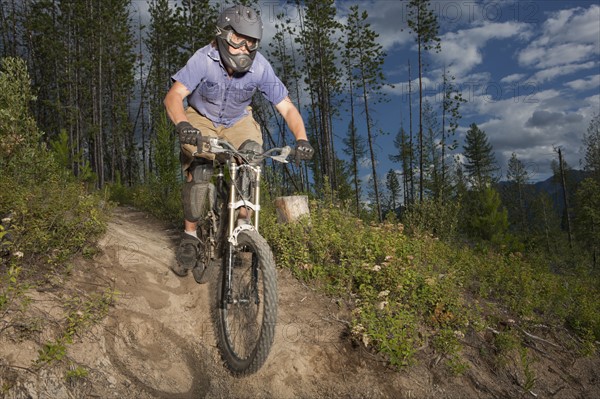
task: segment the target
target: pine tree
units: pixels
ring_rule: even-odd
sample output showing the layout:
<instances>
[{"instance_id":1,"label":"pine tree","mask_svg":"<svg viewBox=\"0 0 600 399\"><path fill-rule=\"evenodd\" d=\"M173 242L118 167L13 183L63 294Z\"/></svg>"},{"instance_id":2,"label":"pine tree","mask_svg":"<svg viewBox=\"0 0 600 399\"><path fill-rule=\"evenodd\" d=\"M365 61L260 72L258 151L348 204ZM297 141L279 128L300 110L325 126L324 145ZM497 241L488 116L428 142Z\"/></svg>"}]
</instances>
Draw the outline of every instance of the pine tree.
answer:
<instances>
[{"instance_id":1,"label":"pine tree","mask_svg":"<svg viewBox=\"0 0 600 399\"><path fill-rule=\"evenodd\" d=\"M348 17L346 33L346 48L353 51L355 55L353 65L349 65L350 74L354 77L350 78L357 83L357 88L360 92L363 100L362 104L366 120L367 140L372 169L373 183L378 220L383 221L377 177L375 149L374 121L370 107L375 103L385 100L385 95L382 89L384 85L383 64L386 55L381 46L377 41L378 34L374 31L367 22L368 15L367 11L359 12L359 6L351 6Z\"/></svg>"},{"instance_id":2,"label":"pine tree","mask_svg":"<svg viewBox=\"0 0 600 399\"><path fill-rule=\"evenodd\" d=\"M556 253L560 245L563 235L561 228L561 221L554 205L554 201L547 192L539 192L533 197L531 207L531 220L536 221L530 225L530 238L536 247L544 248L550 254Z\"/></svg>"},{"instance_id":3,"label":"pine tree","mask_svg":"<svg viewBox=\"0 0 600 399\"><path fill-rule=\"evenodd\" d=\"M441 178L441 158L440 135L440 128L437 116L430 102L425 100L423 104L424 151L423 166L423 177L422 182L425 186L423 192L426 197L429 196L435 199L439 199L443 190Z\"/></svg>"},{"instance_id":4,"label":"pine tree","mask_svg":"<svg viewBox=\"0 0 600 399\"><path fill-rule=\"evenodd\" d=\"M409 204L411 200L410 194L411 188L411 157L412 150L409 139L403 126L401 124L400 130L394 140L394 146L398 151L398 153L389 156L390 160L401 164L402 170L402 176L404 199L404 204L405 206Z\"/></svg>"},{"instance_id":5,"label":"pine tree","mask_svg":"<svg viewBox=\"0 0 600 399\"><path fill-rule=\"evenodd\" d=\"M11 1L0 1L0 48L2 57L20 57L27 58L28 52L26 46L26 34L24 31L24 22L27 18L26 2L13 0Z\"/></svg>"},{"instance_id":6,"label":"pine tree","mask_svg":"<svg viewBox=\"0 0 600 399\"><path fill-rule=\"evenodd\" d=\"M487 186L479 190L469 192L467 199L465 208L463 211L465 214L463 219L466 225L466 232L470 237L477 238L495 243L500 244L504 241L508 228L508 217L506 209L502 205L500 196L494 188Z\"/></svg>"},{"instance_id":7,"label":"pine tree","mask_svg":"<svg viewBox=\"0 0 600 399\"><path fill-rule=\"evenodd\" d=\"M191 56L195 51L209 43L214 39L215 33L216 20L219 12L217 4L213 1L209 0L181 0L182 10L181 16L182 20L181 24L184 31L188 32L185 42L181 44L183 61Z\"/></svg>"},{"instance_id":8,"label":"pine tree","mask_svg":"<svg viewBox=\"0 0 600 399\"><path fill-rule=\"evenodd\" d=\"M300 45L300 51L303 57L303 63L302 70L304 74L310 97L310 109L309 116L313 119L307 124L312 128L308 133L314 137L316 151L314 163L320 165L322 173L315 173L315 184L319 187L324 183L324 176L328 177L330 188L327 192L333 193L337 188L338 176L336 170L336 162L332 120L338 109L335 101L341 90L341 86L337 62L337 55L340 49L340 44L334 38L340 28L340 24L336 19L336 9L334 0L323 0L303 2L296 0L301 24L300 33L296 40Z\"/></svg>"},{"instance_id":9,"label":"pine tree","mask_svg":"<svg viewBox=\"0 0 600 399\"><path fill-rule=\"evenodd\" d=\"M390 169L386 175L386 187L389 193L390 197L389 206L389 211L396 212L400 205L398 201L401 194L401 187L400 183L398 179L397 172L392 169Z\"/></svg>"},{"instance_id":10,"label":"pine tree","mask_svg":"<svg viewBox=\"0 0 600 399\"><path fill-rule=\"evenodd\" d=\"M364 141L364 137L358 135L356 131L356 127L351 120L348 127L348 133L344 141L345 146L344 151L350 158L350 169L354 188L355 198L354 200L356 208L356 215L360 216L360 197L361 191L358 173L359 173L359 162L366 154L366 149Z\"/></svg>"},{"instance_id":11,"label":"pine tree","mask_svg":"<svg viewBox=\"0 0 600 399\"><path fill-rule=\"evenodd\" d=\"M598 257L600 254L600 184L593 178L588 178L581 183L575 197L576 211L576 230L578 234L576 236L580 241L581 246L591 254L593 268L598 269Z\"/></svg>"},{"instance_id":12,"label":"pine tree","mask_svg":"<svg viewBox=\"0 0 600 399\"><path fill-rule=\"evenodd\" d=\"M275 16L275 34L266 51L277 75L288 89L290 96L299 109L302 109L300 87L301 72L296 68L297 58L297 51L294 45L294 39L297 35L295 26L291 24L290 18L286 17L283 12ZM273 138L273 145L280 146L290 143L291 134L288 134L287 126L281 115L277 113L272 105L261 96L257 95L253 99L252 104L256 117L261 120L262 130L272 135L269 125L274 125L268 121L274 121L278 131ZM308 180L308 169L315 164L311 162L304 162L299 165L299 190L306 192L310 191ZM286 165L281 164L272 166L281 173L287 173L288 169ZM290 179L283 179L284 183ZM297 169L292 165L293 170Z\"/></svg>"},{"instance_id":13,"label":"pine tree","mask_svg":"<svg viewBox=\"0 0 600 399\"><path fill-rule=\"evenodd\" d=\"M441 51L440 40L438 36L439 27L436 15L432 9L428 0L410 0L408 7L408 25L410 29L415 35L415 41L417 42L418 58L419 99L419 156L420 184L419 191L420 195L419 200L422 201L424 193L424 178L423 174L424 166L424 141L423 118L423 95L422 78L425 67L423 60L423 52L431 50L437 52Z\"/></svg>"},{"instance_id":14,"label":"pine tree","mask_svg":"<svg viewBox=\"0 0 600 399\"><path fill-rule=\"evenodd\" d=\"M591 120L586 133L584 135L583 142L585 146L584 169L592 175L596 182L600 184L600 113L597 113Z\"/></svg>"},{"instance_id":15,"label":"pine tree","mask_svg":"<svg viewBox=\"0 0 600 399\"><path fill-rule=\"evenodd\" d=\"M582 247L587 249L591 254L593 268L597 270L599 261L598 258L600 254L600 113L594 116L591 120L583 140L585 146L584 168L586 172L590 173L590 177L585 179L578 187L575 197L576 230L578 239L581 241Z\"/></svg>"},{"instance_id":16,"label":"pine tree","mask_svg":"<svg viewBox=\"0 0 600 399\"><path fill-rule=\"evenodd\" d=\"M446 160L448 156L447 152L456 149L458 145L454 136L458 127L461 118L460 109L461 104L466 102L461 93L454 83L455 77L448 75L448 71L444 70L443 79L442 125L440 145L441 149L440 178L440 184L441 188L440 197L443 205L451 195L448 191L450 190L449 173L449 166Z\"/></svg>"},{"instance_id":17,"label":"pine tree","mask_svg":"<svg viewBox=\"0 0 600 399\"><path fill-rule=\"evenodd\" d=\"M554 159L551 165L554 173L553 180L559 184L561 188L560 192L561 194L557 200L562 200L562 227L567 232L569 245L570 249L573 249L573 232L571 218L572 209L570 203L577 189L577 185L574 178L572 169L568 164L562 155L562 149L559 147L555 147L558 157L558 163Z\"/></svg>"},{"instance_id":18,"label":"pine tree","mask_svg":"<svg viewBox=\"0 0 600 399\"><path fill-rule=\"evenodd\" d=\"M171 84L170 77L182 67L191 54L186 54L180 51L180 46L185 43L190 32L187 32L183 23L182 8L167 0L151 0L149 4L150 21L149 30L146 40L146 45L149 51L150 63L148 75L148 90L147 95L149 104L150 120L149 132L154 135L159 125L161 116L164 110L163 99ZM153 163L154 156L153 149L151 145L148 154L148 168L151 172L155 169ZM155 142L151 138L150 143Z\"/></svg>"},{"instance_id":19,"label":"pine tree","mask_svg":"<svg viewBox=\"0 0 600 399\"><path fill-rule=\"evenodd\" d=\"M136 171L133 136L129 121L130 94L133 86L133 41L130 22L130 12L131 0L109 0L102 2L80 2L52 0L32 0L28 5L24 28L26 30L35 87L39 94L39 105L36 109L36 118L51 140L64 130L68 133L72 171L78 175L83 163L87 161L98 178L97 184L101 188L106 180L112 180L119 173L132 179Z\"/></svg>"},{"instance_id":20,"label":"pine tree","mask_svg":"<svg viewBox=\"0 0 600 399\"><path fill-rule=\"evenodd\" d=\"M465 168L471 183L475 190L481 190L489 185L496 180L495 174L497 170L495 158L493 152L493 148L489 142L484 131L480 130L474 122L467 132L463 148L466 161Z\"/></svg>"},{"instance_id":21,"label":"pine tree","mask_svg":"<svg viewBox=\"0 0 600 399\"><path fill-rule=\"evenodd\" d=\"M504 190L503 201L507 206L510 223L519 231L523 233L528 232L530 223L527 209L530 195L528 187L530 176L521 160L518 159L517 155L513 152L508 163L508 167L506 176L507 184Z\"/></svg>"}]
</instances>

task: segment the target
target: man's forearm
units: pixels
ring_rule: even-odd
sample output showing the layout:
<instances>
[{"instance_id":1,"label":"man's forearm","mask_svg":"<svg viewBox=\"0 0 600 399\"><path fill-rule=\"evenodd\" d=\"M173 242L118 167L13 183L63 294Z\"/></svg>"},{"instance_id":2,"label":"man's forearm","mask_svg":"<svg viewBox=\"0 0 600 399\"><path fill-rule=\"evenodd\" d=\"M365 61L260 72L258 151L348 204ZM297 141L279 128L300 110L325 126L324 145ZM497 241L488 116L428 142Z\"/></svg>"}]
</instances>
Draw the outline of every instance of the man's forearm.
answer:
<instances>
[{"instance_id":1,"label":"man's forearm","mask_svg":"<svg viewBox=\"0 0 600 399\"><path fill-rule=\"evenodd\" d=\"M176 125L182 121L187 121L187 119L183 105L182 99L178 98L175 94L169 93L165 98L163 103L165 107L168 116L171 121Z\"/></svg>"}]
</instances>

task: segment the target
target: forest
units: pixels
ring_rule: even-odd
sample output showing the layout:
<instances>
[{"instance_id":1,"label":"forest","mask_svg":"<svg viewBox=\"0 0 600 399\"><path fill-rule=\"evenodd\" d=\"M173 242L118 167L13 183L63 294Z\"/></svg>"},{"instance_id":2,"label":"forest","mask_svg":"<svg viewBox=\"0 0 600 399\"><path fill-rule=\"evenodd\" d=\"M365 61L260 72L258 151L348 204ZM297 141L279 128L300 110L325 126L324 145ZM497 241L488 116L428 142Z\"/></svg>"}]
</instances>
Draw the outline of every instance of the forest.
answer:
<instances>
[{"instance_id":1,"label":"forest","mask_svg":"<svg viewBox=\"0 0 600 399\"><path fill-rule=\"evenodd\" d=\"M521 370L527 372L534 352L529 331L556 331L582 355L594 355L600 336L600 265L600 112L581 134L584 146L580 171L567 164L561 147L556 147L551 180L535 183L526 165L514 152L507 165L499 165L485 130L461 116L466 100L450 71L443 71L440 102L429 102L421 84L431 54L441 51L440 26L430 0L406 0L407 28L418 50L416 59L406 60L410 116L392 133L394 140L393 170L378 170L378 140L381 133L375 115L378 106L390 102L383 66L387 59L377 33L370 27L368 10L354 5L345 19L339 19L334 0L287 1L298 17L293 21L283 13L273 16L275 34L270 43L260 45L304 117L316 156L305 164L266 165L263 233L278 257L278 264L348 303L352 313L346 333L353 342L384 357L387 363L398 368L409 366L425 350L441 355L452 374L467 373L469 362L462 354L464 337L491 330L494 354L518 353ZM96 241L104 233L111 206L130 204L178 227L181 222L181 174L178 157L179 145L175 128L168 120L162 103L174 74L192 54L214 38L214 22L223 5L210 0L2 0L0 12L0 283L0 338L10 332L39 334L26 317L29 287L57 286L71 271L69 260L78 254L91 259L97 254ZM62 360L80 331L103 319L114 302L114 292L108 291L87 301L76 296L65 302L68 319L53 326L57 338L44 344L34 366ZM294 145L293 138L276 110L259 94L253 98L254 115L261 126L266 146ZM271 205L278 195L307 194L311 204L310 224L279 225ZM342 114L350 121L344 133L333 129ZM359 168L369 165L371 179L363 182ZM536 384L532 373L520 386L529 390ZM459 147L457 133L460 126L467 128L463 144ZM502 330L507 318L517 327ZM257 1L238 1L256 7Z\"/></svg>"},{"instance_id":2,"label":"forest","mask_svg":"<svg viewBox=\"0 0 600 399\"><path fill-rule=\"evenodd\" d=\"M409 84L410 117L407 130L402 124L395 133L395 168L384 173L377 169L377 123L372 111L382 102L390 101L383 87L388 84L382 70L386 55L368 21L368 11L353 5L344 25L337 19L334 1L290 1L287 6L296 8L298 17L294 22L282 12L272 18L276 31L272 41L260 50L267 55L304 116L309 135L317 151L314 160L302 167L269 168L269 192L305 192L320 199L326 191L360 218L382 222L389 213L401 218L414 217L433 218L420 210L426 202L456 216L461 225L433 220L419 221L443 235L441 224L451 227L470 237L512 245L542 247L551 252L564 241L569 248L580 245L596 267L599 241L597 206L593 202L599 181L599 118L593 119L587 132L581 132L586 145L583 174L571 169L557 152L553 167L557 186L552 191L535 189L525 164L514 154L508 165L498 165L485 132L473 123L461 120L461 107L466 101L449 72L443 71L442 101L435 105L424 98L421 83L428 53L441 51L438 20L430 1L407 1L407 26L418 48L417 60L409 60L407 82L420 82L414 88ZM190 54L214 38L214 20L223 6L211 1L113 1L23 0L2 2L0 47L3 57L18 57L26 61L35 97L34 116L48 146L60 148L65 166L90 186L101 190L108 185L131 188L157 183L165 199L179 190L175 129L166 121L162 100L171 83L170 76L184 64ZM259 93L253 100L256 118L262 126L265 142L272 146L291 143L285 124ZM350 121L346 133L334 132L334 120L347 111ZM460 124L469 125L462 152L457 147L456 131ZM359 164L369 163L371 171L369 181L360 181ZM149 18L147 23L140 18L146 6ZM457 209L449 210L452 204L461 204ZM250 5L258 6L256 1L244 1Z\"/></svg>"}]
</instances>

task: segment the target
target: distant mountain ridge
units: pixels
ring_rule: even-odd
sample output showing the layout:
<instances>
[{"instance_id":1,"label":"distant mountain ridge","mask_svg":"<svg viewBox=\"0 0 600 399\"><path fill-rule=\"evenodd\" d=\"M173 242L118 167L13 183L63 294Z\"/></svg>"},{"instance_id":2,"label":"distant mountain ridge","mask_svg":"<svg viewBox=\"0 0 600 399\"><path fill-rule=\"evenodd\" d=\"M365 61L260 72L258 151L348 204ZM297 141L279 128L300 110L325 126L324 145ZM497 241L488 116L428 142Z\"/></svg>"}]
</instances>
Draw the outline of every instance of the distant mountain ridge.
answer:
<instances>
[{"instance_id":1,"label":"distant mountain ridge","mask_svg":"<svg viewBox=\"0 0 600 399\"><path fill-rule=\"evenodd\" d=\"M528 184L533 187L536 193L544 192L547 193L552 200L557 210L561 215L564 207L563 189L561 181L553 176L552 176L547 179L539 182ZM582 170L572 169L566 171L566 179L567 191L570 195L574 194L576 188L585 178L590 177L590 173ZM507 187L510 183L507 181L500 181L497 186L501 189Z\"/></svg>"}]
</instances>

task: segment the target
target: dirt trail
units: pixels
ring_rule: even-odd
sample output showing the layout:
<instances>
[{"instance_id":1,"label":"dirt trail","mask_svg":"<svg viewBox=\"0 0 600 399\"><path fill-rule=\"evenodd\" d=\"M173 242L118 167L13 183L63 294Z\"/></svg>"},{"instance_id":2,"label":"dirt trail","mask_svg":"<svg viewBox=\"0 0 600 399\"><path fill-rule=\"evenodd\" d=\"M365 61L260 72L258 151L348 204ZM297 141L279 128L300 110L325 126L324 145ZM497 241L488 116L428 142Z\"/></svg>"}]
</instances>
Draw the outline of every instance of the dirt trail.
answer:
<instances>
[{"instance_id":1,"label":"dirt trail","mask_svg":"<svg viewBox=\"0 0 600 399\"><path fill-rule=\"evenodd\" d=\"M174 260L174 252L180 232L166 229L165 225L133 209L118 208L101 243L104 253L95 263L96 270L105 278L114 280L114 286L121 294L115 308L109 314L97 346L90 348L88 343L82 341L79 362L104 366L110 390L118 397L219 398L302 398L335 397L345 398L422 397L435 390L431 387L416 388L423 383L413 382L414 388L404 389L406 383L399 374L388 370L374 359L367 359L361 350L352 348L342 336L346 330L342 321L348 313L333 300L317 293L300 283L284 270L278 269L279 314L274 345L265 365L254 375L243 378L232 377L222 364L217 350L209 306L209 295L214 295L211 285L198 285L191 275L180 279L168 269ZM101 397L106 393L96 387Z\"/></svg>"},{"instance_id":2,"label":"dirt trail","mask_svg":"<svg viewBox=\"0 0 600 399\"><path fill-rule=\"evenodd\" d=\"M82 290L96 290L109 285L121 293L105 320L68 347L69 359L91 371L87 377L65 385L63 378L48 372L10 392L9 397L28 397L77 398L81 397L154 398L411 398L526 397L515 382L509 383L511 375L491 374L487 365L481 365L474 349L472 369L463 376L452 376L424 362L402 373L389 370L377 359L359 348L353 348L343 336L346 330L343 321L348 318L347 311L334 300L319 294L298 282L286 270L278 270L279 292L279 316L274 345L265 365L257 374L243 378L232 377L221 363L216 346L209 306L209 295L214 295L211 286L196 284L191 275L184 278L176 277L170 270L179 233L141 212L128 208L117 208L100 245L103 252L92 261L80 261L72 279ZM598 381L598 373L573 382L566 381L574 376L559 366L556 371L548 376L548 380L563 378L556 383L556 397L587 397L590 385ZM22 342L3 355L13 364L30 364L37 351ZM599 365L596 358L594 364L572 362L576 367L571 373Z\"/></svg>"}]
</instances>

